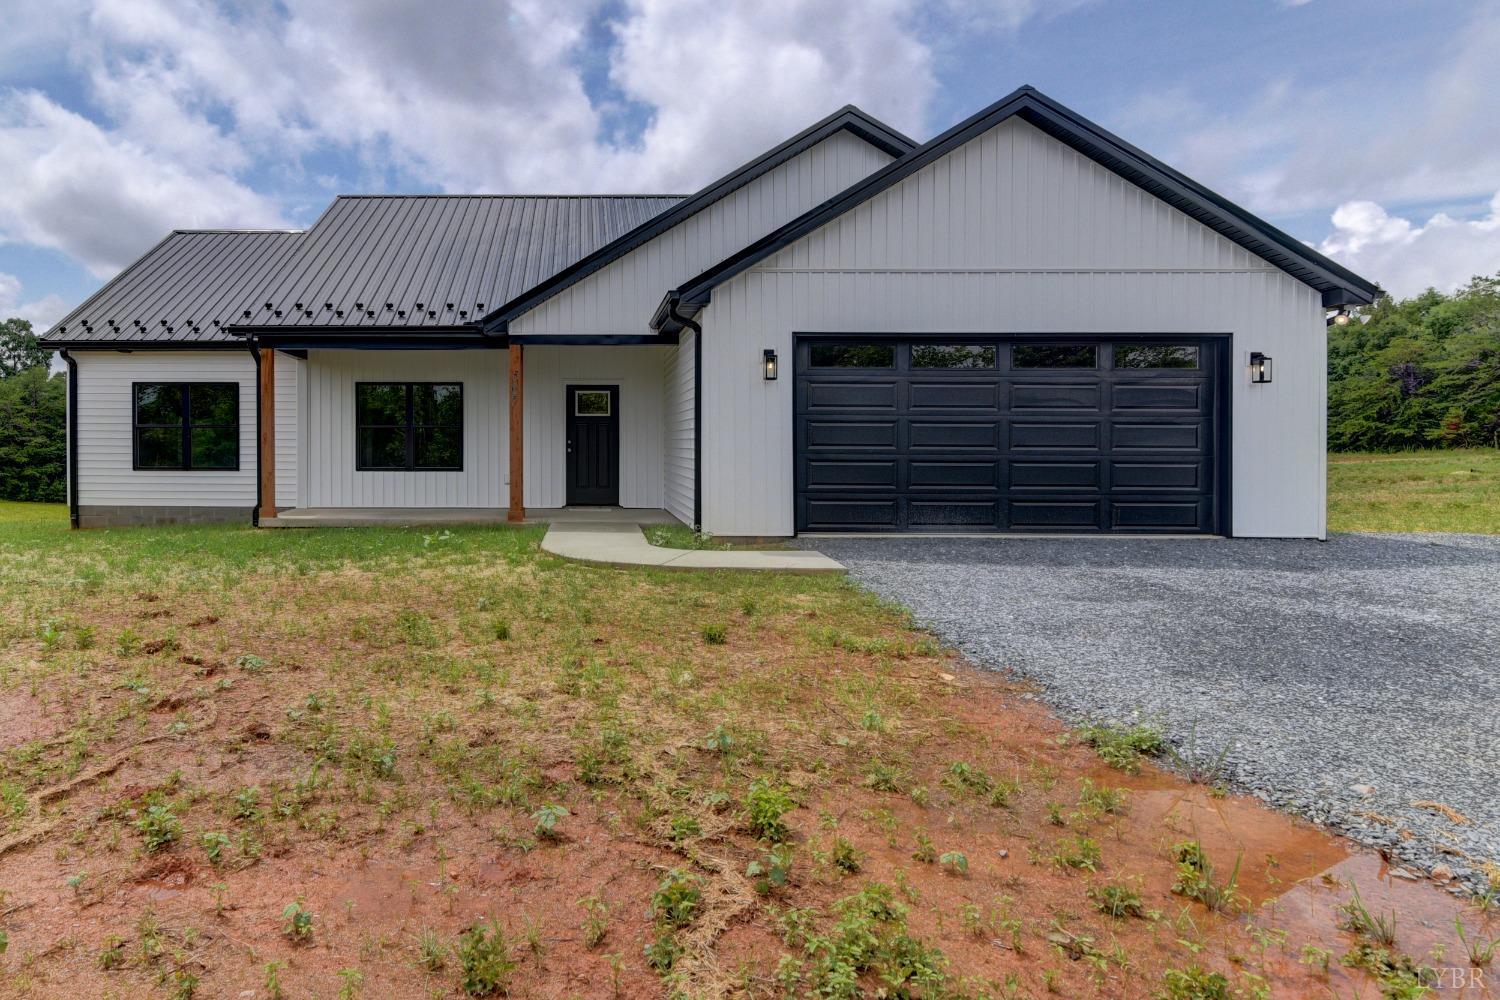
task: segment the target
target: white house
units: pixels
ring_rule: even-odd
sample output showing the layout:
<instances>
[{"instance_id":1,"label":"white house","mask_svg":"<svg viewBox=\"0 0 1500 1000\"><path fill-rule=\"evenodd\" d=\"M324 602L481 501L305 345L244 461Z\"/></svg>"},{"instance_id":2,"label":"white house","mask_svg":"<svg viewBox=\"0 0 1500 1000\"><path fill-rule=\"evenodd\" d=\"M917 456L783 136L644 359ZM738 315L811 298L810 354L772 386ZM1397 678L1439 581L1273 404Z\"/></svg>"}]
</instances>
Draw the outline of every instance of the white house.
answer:
<instances>
[{"instance_id":1,"label":"white house","mask_svg":"<svg viewBox=\"0 0 1500 1000\"><path fill-rule=\"evenodd\" d=\"M70 366L70 500L76 526L192 519L336 515L352 508L461 509L517 519L576 504L661 509L720 536L785 536L804 531L1156 532L1308 537L1325 536L1325 324L1328 311L1374 301L1379 288L1031 88L1023 88L922 145L848 106L691 196L341 196L306 232L175 231L44 335Z\"/></svg>"}]
</instances>

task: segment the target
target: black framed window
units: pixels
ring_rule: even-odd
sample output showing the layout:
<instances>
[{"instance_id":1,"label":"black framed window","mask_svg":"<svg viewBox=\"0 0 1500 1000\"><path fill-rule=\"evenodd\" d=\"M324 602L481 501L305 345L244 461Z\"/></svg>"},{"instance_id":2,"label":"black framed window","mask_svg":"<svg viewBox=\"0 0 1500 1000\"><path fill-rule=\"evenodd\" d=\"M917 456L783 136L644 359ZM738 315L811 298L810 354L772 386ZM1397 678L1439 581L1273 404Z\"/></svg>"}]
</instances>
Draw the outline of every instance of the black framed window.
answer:
<instances>
[{"instance_id":1,"label":"black framed window","mask_svg":"<svg viewBox=\"0 0 1500 1000\"><path fill-rule=\"evenodd\" d=\"M356 383L356 468L360 471L458 471L462 469L463 404L461 383Z\"/></svg>"},{"instance_id":2,"label":"black framed window","mask_svg":"<svg viewBox=\"0 0 1500 1000\"><path fill-rule=\"evenodd\" d=\"M891 345L875 344L813 344L810 351L810 364L814 367L855 368L893 368L895 364L895 347Z\"/></svg>"},{"instance_id":3,"label":"black framed window","mask_svg":"<svg viewBox=\"0 0 1500 1000\"><path fill-rule=\"evenodd\" d=\"M133 384L133 467L137 470L237 470L239 466L239 383L195 383L153 382Z\"/></svg>"},{"instance_id":4,"label":"black framed window","mask_svg":"<svg viewBox=\"0 0 1500 1000\"><path fill-rule=\"evenodd\" d=\"M1094 345L1063 345L1017 344L1012 349L1012 367L1018 369L1065 369L1094 368L1096 364L1096 349Z\"/></svg>"},{"instance_id":5,"label":"black framed window","mask_svg":"<svg viewBox=\"0 0 1500 1000\"><path fill-rule=\"evenodd\" d=\"M997 350L994 345L960 345L914 344L911 349L911 360L913 369L992 369L996 366Z\"/></svg>"},{"instance_id":6,"label":"black framed window","mask_svg":"<svg viewBox=\"0 0 1500 1000\"><path fill-rule=\"evenodd\" d=\"M1190 345L1138 345L1118 344L1113 347L1113 364L1116 369L1199 369L1199 347Z\"/></svg>"}]
</instances>

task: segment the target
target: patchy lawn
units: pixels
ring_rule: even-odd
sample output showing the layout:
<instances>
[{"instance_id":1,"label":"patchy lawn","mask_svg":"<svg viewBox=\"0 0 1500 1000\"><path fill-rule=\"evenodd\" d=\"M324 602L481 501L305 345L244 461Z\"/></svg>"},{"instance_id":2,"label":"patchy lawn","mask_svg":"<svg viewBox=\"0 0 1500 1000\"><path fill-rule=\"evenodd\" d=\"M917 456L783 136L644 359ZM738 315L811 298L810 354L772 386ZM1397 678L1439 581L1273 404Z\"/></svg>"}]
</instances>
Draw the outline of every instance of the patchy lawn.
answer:
<instances>
[{"instance_id":1,"label":"patchy lawn","mask_svg":"<svg viewBox=\"0 0 1500 1000\"><path fill-rule=\"evenodd\" d=\"M598 569L542 555L537 527L256 531L239 526L68 532L62 508L0 508L0 976L10 996L429 996L506 992L520 997L874 995L929 997L1373 995L1370 969L1399 986L1406 956L1450 978L1470 968L1452 926L1460 916L1472 941L1495 936L1495 918L1426 884L1391 878L1377 858L1247 800L1169 775L1138 759L1151 734L1091 733L1095 748L1067 735L1022 687L968 667L893 610L838 578ZM1393 947L1338 929L1336 909L1356 885L1372 912L1401 914Z\"/></svg>"},{"instance_id":2,"label":"patchy lawn","mask_svg":"<svg viewBox=\"0 0 1500 1000\"><path fill-rule=\"evenodd\" d=\"M1456 449L1382 454L1336 453L1329 455L1329 529L1337 531L1408 532L1421 531L1500 534L1500 449Z\"/></svg>"}]
</instances>

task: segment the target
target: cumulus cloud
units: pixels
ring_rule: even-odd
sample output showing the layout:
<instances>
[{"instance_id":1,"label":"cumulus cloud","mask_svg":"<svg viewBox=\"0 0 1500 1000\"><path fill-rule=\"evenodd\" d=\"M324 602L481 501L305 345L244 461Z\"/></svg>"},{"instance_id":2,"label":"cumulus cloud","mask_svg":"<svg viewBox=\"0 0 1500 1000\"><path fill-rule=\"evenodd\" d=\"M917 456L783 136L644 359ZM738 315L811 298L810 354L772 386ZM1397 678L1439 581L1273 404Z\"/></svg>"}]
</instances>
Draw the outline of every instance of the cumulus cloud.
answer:
<instances>
[{"instance_id":1,"label":"cumulus cloud","mask_svg":"<svg viewBox=\"0 0 1500 1000\"><path fill-rule=\"evenodd\" d=\"M1370 201L1351 201L1340 205L1332 215L1333 230L1318 249L1378 283L1396 297L1409 297L1431 287L1450 292L1477 274L1500 274L1500 191L1489 201L1488 214L1473 220L1455 219L1443 212L1433 216L1423 225L1388 213L1381 205Z\"/></svg>"},{"instance_id":2,"label":"cumulus cloud","mask_svg":"<svg viewBox=\"0 0 1500 1000\"><path fill-rule=\"evenodd\" d=\"M34 330L39 332L48 328L68 312L68 306L61 297L51 293L37 300L23 301L23 285L20 279L8 273L0 272L0 319L18 318L30 321Z\"/></svg>"},{"instance_id":3,"label":"cumulus cloud","mask_svg":"<svg viewBox=\"0 0 1500 1000\"><path fill-rule=\"evenodd\" d=\"M846 102L858 103L900 128L920 133L935 86L931 52L911 28L918 0L790 0L770 6L749 0L626 0L608 8L608 83L621 98L650 112L643 132L621 145L602 137L604 115L585 88L578 54L587 34L607 12L602 1L308 0L231 7L206 0L59 0L58 5L9 10L3 25L12 36L48 40L84 97L67 102L33 87L0 92L0 238L58 248L102 276L126 264L171 227L286 225L273 185L320 184L325 154L364 166L375 187L394 174L439 190L548 192L689 191ZM1012 28L1046 9L1034 0L1007 0L992 9ZM977 0L948 0L954 9L986 7Z\"/></svg>"}]
</instances>

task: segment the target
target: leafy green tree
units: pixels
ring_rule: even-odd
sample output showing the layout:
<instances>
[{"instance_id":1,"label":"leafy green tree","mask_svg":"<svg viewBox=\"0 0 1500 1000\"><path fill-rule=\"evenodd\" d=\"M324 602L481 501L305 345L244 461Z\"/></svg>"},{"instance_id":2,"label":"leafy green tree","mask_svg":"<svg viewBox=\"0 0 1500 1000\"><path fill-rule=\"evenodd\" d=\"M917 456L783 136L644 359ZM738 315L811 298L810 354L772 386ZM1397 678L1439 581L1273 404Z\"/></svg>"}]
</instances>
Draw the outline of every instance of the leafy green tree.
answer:
<instances>
[{"instance_id":1,"label":"leafy green tree","mask_svg":"<svg viewBox=\"0 0 1500 1000\"><path fill-rule=\"evenodd\" d=\"M1349 325L1329 327L1329 445L1334 450L1390 450L1419 447L1500 446L1500 275L1476 278L1451 296L1432 289L1401 302L1384 299L1365 309Z\"/></svg>"},{"instance_id":2,"label":"leafy green tree","mask_svg":"<svg viewBox=\"0 0 1500 1000\"><path fill-rule=\"evenodd\" d=\"M50 351L39 346L31 324L27 319L10 318L0 322L0 379L8 379L27 369L38 366L46 366L50 360Z\"/></svg>"},{"instance_id":3,"label":"leafy green tree","mask_svg":"<svg viewBox=\"0 0 1500 1000\"><path fill-rule=\"evenodd\" d=\"M29 367L18 374L0 380L0 498L27 501L62 502L66 497L65 378L61 373L52 376L44 365Z\"/></svg>"}]
</instances>

